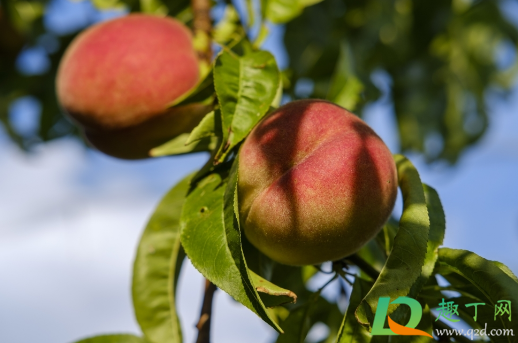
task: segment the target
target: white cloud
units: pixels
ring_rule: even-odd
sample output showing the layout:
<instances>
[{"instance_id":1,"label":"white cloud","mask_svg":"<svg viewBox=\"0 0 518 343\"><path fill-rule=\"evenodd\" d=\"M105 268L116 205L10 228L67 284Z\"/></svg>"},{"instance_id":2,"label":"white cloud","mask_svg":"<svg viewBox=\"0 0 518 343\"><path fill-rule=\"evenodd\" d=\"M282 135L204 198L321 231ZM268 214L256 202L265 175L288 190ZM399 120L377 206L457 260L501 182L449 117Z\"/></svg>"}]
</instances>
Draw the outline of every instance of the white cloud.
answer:
<instances>
[{"instance_id":1,"label":"white cloud","mask_svg":"<svg viewBox=\"0 0 518 343\"><path fill-rule=\"evenodd\" d=\"M130 288L133 258L143 227L161 196L178 180L202 165L205 159L203 155L139 162L125 162L104 157L96 153L86 153L78 143L72 140L60 140L41 147L34 154L27 156L8 143L0 143L0 262L0 274L2 278L0 285L0 341L12 343L49 342L71 342L80 338L105 333L128 332L138 333L139 329L133 317ZM218 291L215 298L213 336L218 342L267 342L275 333L252 312L238 304L222 291ZM202 295L203 277L186 261L183 269L178 294L179 311L184 329L185 342L193 342L196 336L194 325L198 319Z\"/></svg>"}]
</instances>

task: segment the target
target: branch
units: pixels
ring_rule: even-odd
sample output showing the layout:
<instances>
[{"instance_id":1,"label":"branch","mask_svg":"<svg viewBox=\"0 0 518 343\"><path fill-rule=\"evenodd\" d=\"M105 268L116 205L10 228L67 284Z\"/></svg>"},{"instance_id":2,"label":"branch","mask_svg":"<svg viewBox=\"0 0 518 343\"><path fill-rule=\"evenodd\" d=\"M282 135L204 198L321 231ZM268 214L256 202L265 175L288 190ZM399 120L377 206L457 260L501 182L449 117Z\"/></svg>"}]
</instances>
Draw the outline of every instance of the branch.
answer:
<instances>
[{"instance_id":1,"label":"branch","mask_svg":"<svg viewBox=\"0 0 518 343\"><path fill-rule=\"evenodd\" d=\"M191 6L193 14L193 25L195 41L195 47L198 53L198 57L202 60L210 64L212 56L211 39L212 22L210 16L210 0L191 0Z\"/></svg>"},{"instance_id":2,"label":"branch","mask_svg":"<svg viewBox=\"0 0 518 343\"><path fill-rule=\"evenodd\" d=\"M193 14L194 45L200 59L210 65L212 57L211 38L212 23L210 15L210 11L211 7L210 0L191 0L191 6ZM213 297L217 287L207 279L205 281L205 286L204 297L199 320L196 326L198 330L198 335L196 343L210 343L210 336L212 309Z\"/></svg>"},{"instance_id":3,"label":"branch","mask_svg":"<svg viewBox=\"0 0 518 343\"><path fill-rule=\"evenodd\" d=\"M196 326L198 330L198 335L196 343L210 343L211 316L213 299L214 293L216 291L217 287L208 280L206 278L205 285L204 298L199 320Z\"/></svg>"}]
</instances>

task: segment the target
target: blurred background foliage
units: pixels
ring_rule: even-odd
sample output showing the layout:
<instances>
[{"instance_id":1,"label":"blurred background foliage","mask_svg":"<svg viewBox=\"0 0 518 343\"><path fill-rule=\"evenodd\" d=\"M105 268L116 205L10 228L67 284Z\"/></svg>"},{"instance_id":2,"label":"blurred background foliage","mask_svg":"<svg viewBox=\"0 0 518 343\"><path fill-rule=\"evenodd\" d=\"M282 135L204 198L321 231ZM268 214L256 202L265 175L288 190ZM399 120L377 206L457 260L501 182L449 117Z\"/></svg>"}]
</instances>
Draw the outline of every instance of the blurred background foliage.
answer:
<instances>
[{"instance_id":1,"label":"blurred background foliage","mask_svg":"<svg viewBox=\"0 0 518 343\"><path fill-rule=\"evenodd\" d=\"M379 99L385 92L393 108L399 134L400 152L416 151L423 154L429 162L444 160L454 164L463 151L482 137L491 121L491 115L486 110L487 94L493 93L505 96L514 82L518 67L516 52L518 44L518 30L505 14L500 0L438 0L432 1L408 0L237 0L232 3L228 0L214 3L225 15L218 15L215 37L221 43L229 40L227 33L235 34L240 26L258 47L275 24L284 30L284 47L288 57L288 65L283 72L284 99L313 97L331 100L361 115L365 106ZM0 0L0 118L11 139L27 151L35 144L68 135L78 135L78 131L61 113L54 91L54 80L60 58L67 46L80 29L99 20L133 11L175 16L187 24L193 19L188 0L92 0L96 14L73 30L57 30L49 25L46 17L55 0L26 1ZM19 124L22 119L13 117L10 110L21 98L31 100L40 110L38 125L29 129ZM21 66L20 60L29 58L34 51L44 56L42 66L33 70ZM242 24L232 5L242 12Z\"/></svg>"}]
</instances>

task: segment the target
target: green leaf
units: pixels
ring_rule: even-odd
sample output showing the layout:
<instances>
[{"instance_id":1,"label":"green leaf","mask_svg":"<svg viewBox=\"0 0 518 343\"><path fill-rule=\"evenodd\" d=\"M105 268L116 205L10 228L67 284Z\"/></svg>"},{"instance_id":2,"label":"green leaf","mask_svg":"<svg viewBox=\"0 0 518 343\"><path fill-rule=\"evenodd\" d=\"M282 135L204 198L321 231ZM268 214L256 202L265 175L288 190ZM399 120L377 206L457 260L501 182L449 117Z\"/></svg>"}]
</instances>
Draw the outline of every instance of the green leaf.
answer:
<instances>
[{"instance_id":1,"label":"green leaf","mask_svg":"<svg viewBox=\"0 0 518 343\"><path fill-rule=\"evenodd\" d=\"M361 325L359 323L355 316L355 310L360 304L362 300L368 293L374 284L359 277L356 277L351 294L347 311L344 317L338 335L336 343L369 343L372 337L368 331Z\"/></svg>"},{"instance_id":2,"label":"green leaf","mask_svg":"<svg viewBox=\"0 0 518 343\"><path fill-rule=\"evenodd\" d=\"M488 301L490 306L501 305L498 301L503 300L511 301L511 305L518 304L518 284L514 278L504 271L497 263L485 259L470 251L457 249L441 248L439 251L439 256L438 263L441 273L455 273L463 277L473 284L484 296ZM508 315L494 317L494 308L489 314L483 315L483 307L478 309L478 313L483 316L489 327L492 326L513 330L513 332L518 332L518 306L510 306L511 320L508 319ZM516 336L490 337L494 342L516 342Z\"/></svg>"},{"instance_id":3,"label":"green leaf","mask_svg":"<svg viewBox=\"0 0 518 343\"><path fill-rule=\"evenodd\" d=\"M376 239L384 250L385 256L389 255L392 249L394 240L398 230L399 222L392 217L391 217L384 226L377 236Z\"/></svg>"},{"instance_id":4,"label":"green leaf","mask_svg":"<svg viewBox=\"0 0 518 343\"><path fill-rule=\"evenodd\" d=\"M228 45L233 41L235 42L240 40L243 34L239 14L232 5L227 5L225 8L225 12L223 17L217 24L214 28L213 33L213 40L217 43L221 45Z\"/></svg>"},{"instance_id":5,"label":"green leaf","mask_svg":"<svg viewBox=\"0 0 518 343\"><path fill-rule=\"evenodd\" d=\"M510 277L516 282L518 283L518 279L516 275L504 264L500 262L496 261L493 261L494 264Z\"/></svg>"},{"instance_id":6,"label":"green leaf","mask_svg":"<svg viewBox=\"0 0 518 343\"><path fill-rule=\"evenodd\" d=\"M216 159L217 163L223 161L229 152L250 133L252 129L265 115L273 102L280 84L280 74L275 59L271 53L264 51L250 52L240 56L230 51L223 51L216 59L214 70L214 83L221 110L223 133L223 141Z\"/></svg>"},{"instance_id":7,"label":"green leaf","mask_svg":"<svg viewBox=\"0 0 518 343\"><path fill-rule=\"evenodd\" d=\"M431 288L432 291L439 291L440 297L435 294L435 296L437 303L429 303L434 306L445 296L440 291L447 290L452 290L457 292L463 296L468 297L477 302L483 302L483 299L486 299L485 295L475 286L467 279L461 275L454 273L452 273L450 269L446 268L439 263L437 263L436 265L435 274L441 274L451 286L446 286L440 287L437 283L435 287Z\"/></svg>"},{"instance_id":8,"label":"green leaf","mask_svg":"<svg viewBox=\"0 0 518 343\"><path fill-rule=\"evenodd\" d=\"M319 271L313 266L296 267L280 264L273 261L262 253L249 242L244 235L242 238L242 247L244 255L246 259L249 270L277 285L289 285L291 291L295 293L297 297L297 302L305 303L313 293L306 289L306 282Z\"/></svg>"},{"instance_id":9,"label":"green leaf","mask_svg":"<svg viewBox=\"0 0 518 343\"><path fill-rule=\"evenodd\" d=\"M92 0L92 4L98 9L101 10L114 9L118 8L120 9L124 8L124 3L118 0Z\"/></svg>"},{"instance_id":10,"label":"green leaf","mask_svg":"<svg viewBox=\"0 0 518 343\"><path fill-rule=\"evenodd\" d=\"M164 196L148 223L139 243L134 264L132 294L136 318L146 338L152 343L160 343L164 342L181 343L182 338L181 328L175 306L175 293L178 276L185 254L181 248L180 239L180 217L183 203L189 187L190 176L181 181Z\"/></svg>"},{"instance_id":11,"label":"green leaf","mask_svg":"<svg viewBox=\"0 0 518 343\"><path fill-rule=\"evenodd\" d=\"M336 303L330 303L321 296L322 290L338 277L335 275L319 289L315 292L310 292L306 289L307 299L305 303L296 307L290 307L293 309L282 320L281 325L285 333L278 336L276 343L303 343L309 331L317 322L323 322L330 328L329 336L322 343L326 342L329 343L333 341L336 336L341 321L342 315ZM301 268L297 268L300 273ZM278 308L283 310L283 307Z\"/></svg>"},{"instance_id":12,"label":"green leaf","mask_svg":"<svg viewBox=\"0 0 518 343\"><path fill-rule=\"evenodd\" d=\"M75 342L77 343L149 343L145 339L129 334L117 334L113 335L105 335L88 338Z\"/></svg>"},{"instance_id":13,"label":"green leaf","mask_svg":"<svg viewBox=\"0 0 518 343\"><path fill-rule=\"evenodd\" d=\"M268 37L270 32L270 30L268 26L265 22L262 22L258 33L253 43L254 48L259 49L263 44Z\"/></svg>"},{"instance_id":14,"label":"green leaf","mask_svg":"<svg viewBox=\"0 0 518 343\"><path fill-rule=\"evenodd\" d=\"M424 191L430 224L427 247L427 251L421 275L418 279L410 296L417 296L421 288L427 283L429 278L432 274L438 257L439 246L442 245L444 239L446 227L446 223L444 211L438 194L435 189L423 183L423 191Z\"/></svg>"},{"instance_id":15,"label":"green leaf","mask_svg":"<svg viewBox=\"0 0 518 343\"><path fill-rule=\"evenodd\" d=\"M285 23L300 15L306 6L307 7L313 5L322 1L323 0L263 0L262 5L264 9L266 19L276 24L280 24Z\"/></svg>"},{"instance_id":16,"label":"green leaf","mask_svg":"<svg viewBox=\"0 0 518 343\"><path fill-rule=\"evenodd\" d=\"M209 112L201 121L191 132L185 144L188 145L196 141L200 141L204 138L211 137L215 137L220 133L221 129L218 124L217 116L216 116L214 111Z\"/></svg>"},{"instance_id":17,"label":"green leaf","mask_svg":"<svg viewBox=\"0 0 518 343\"><path fill-rule=\"evenodd\" d=\"M327 99L351 111L355 110L356 106L361 99L361 94L364 89L364 87L362 83L354 73L353 55L350 50L350 48L346 43L342 42L340 45L340 53L335 72L334 71Z\"/></svg>"},{"instance_id":18,"label":"green leaf","mask_svg":"<svg viewBox=\"0 0 518 343\"><path fill-rule=\"evenodd\" d=\"M241 238L236 218L234 214L234 204L235 190L237 183L237 167L232 170L230 181L227 173L222 166L215 172L209 175L196 184L188 195L182 212L181 221L182 229L181 240L185 250L195 268L214 284L251 310L278 331L283 332L269 315L256 290L250 278L241 247Z\"/></svg>"},{"instance_id":19,"label":"green leaf","mask_svg":"<svg viewBox=\"0 0 518 343\"><path fill-rule=\"evenodd\" d=\"M248 272L251 278L252 282L256 289L262 301L266 307L273 307L292 303L296 303L297 298L296 294L289 290L280 287L272 283L266 279L260 276L249 269Z\"/></svg>"},{"instance_id":20,"label":"green leaf","mask_svg":"<svg viewBox=\"0 0 518 343\"><path fill-rule=\"evenodd\" d=\"M180 97L174 100L174 102L170 103L168 107L178 106L182 106L193 103L208 103L212 102L215 91L214 86L213 73L209 70L205 70L201 67L201 72L204 74L198 84L186 93Z\"/></svg>"},{"instance_id":21,"label":"green leaf","mask_svg":"<svg viewBox=\"0 0 518 343\"><path fill-rule=\"evenodd\" d=\"M383 267L386 262L386 256L382 248L376 241L376 239L372 239L359 250L355 255L356 255L363 260L373 268L375 272L379 273L379 272ZM362 270L360 266L360 276L368 278L372 278ZM382 230L379 234L383 233Z\"/></svg>"},{"instance_id":22,"label":"green leaf","mask_svg":"<svg viewBox=\"0 0 518 343\"><path fill-rule=\"evenodd\" d=\"M408 295L416 280L420 277L426 254L430 223L423 187L418 172L410 161L401 155L395 155L398 172L399 184L402 191L404 204L398 232L394 240L394 246L377 280L356 311L356 316L362 324L371 327L379 297L388 296L393 300L399 297ZM396 309L398 305L389 305L388 316Z\"/></svg>"},{"instance_id":23,"label":"green leaf","mask_svg":"<svg viewBox=\"0 0 518 343\"><path fill-rule=\"evenodd\" d=\"M194 143L187 145L187 141L190 135L189 133L184 133L169 141L161 145L150 150L150 156L155 157L159 157L163 156L184 154L198 152L206 151L210 151L215 149L217 145L217 137L206 137L199 140Z\"/></svg>"},{"instance_id":24,"label":"green leaf","mask_svg":"<svg viewBox=\"0 0 518 343\"><path fill-rule=\"evenodd\" d=\"M312 265L307 265L301 267L302 280L304 284L308 282L314 275L318 273L319 270L314 266Z\"/></svg>"},{"instance_id":25,"label":"green leaf","mask_svg":"<svg viewBox=\"0 0 518 343\"><path fill-rule=\"evenodd\" d=\"M307 303L291 311L288 317L282 322L282 327L285 333L278 336L276 343L303 343L311 327L311 312L315 306L321 292L319 291L312 295Z\"/></svg>"},{"instance_id":26,"label":"green leaf","mask_svg":"<svg viewBox=\"0 0 518 343\"><path fill-rule=\"evenodd\" d=\"M252 0L245 0L247 9L248 25L250 27L254 26L255 19L254 4Z\"/></svg>"},{"instance_id":27,"label":"green leaf","mask_svg":"<svg viewBox=\"0 0 518 343\"><path fill-rule=\"evenodd\" d=\"M430 227L427 246L427 250L423 266L421 271L421 275L418 277L407 296L412 298L416 298L433 273L438 257L439 246L443 243L446 227L444 211L441 202L437 193L433 188L425 184L422 185L426 201L430 222ZM397 309L391 317L394 320L400 323L405 321L403 319L410 315L409 307L403 306Z\"/></svg>"},{"instance_id":28,"label":"green leaf","mask_svg":"<svg viewBox=\"0 0 518 343\"><path fill-rule=\"evenodd\" d=\"M140 0L140 2L141 12L150 14L159 15L163 16L163 15L167 14L168 10L168 9L161 0Z\"/></svg>"}]
</instances>

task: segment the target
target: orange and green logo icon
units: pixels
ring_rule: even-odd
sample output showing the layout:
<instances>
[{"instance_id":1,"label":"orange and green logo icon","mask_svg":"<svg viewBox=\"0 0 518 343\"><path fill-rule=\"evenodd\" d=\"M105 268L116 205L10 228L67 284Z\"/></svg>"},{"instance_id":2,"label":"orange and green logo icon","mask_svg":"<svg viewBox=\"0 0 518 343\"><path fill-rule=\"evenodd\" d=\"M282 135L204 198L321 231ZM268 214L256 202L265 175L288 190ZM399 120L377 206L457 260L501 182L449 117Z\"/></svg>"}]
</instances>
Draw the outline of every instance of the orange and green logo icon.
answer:
<instances>
[{"instance_id":1,"label":"orange and green logo icon","mask_svg":"<svg viewBox=\"0 0 518 343\"><path fill-rule=\"evenodd\" d=\"M415 329L422 317L422 308L420 304L417 300L407 297L400 297L392 302L390 302L390 297L379 297L378 304L371 333L373 335L414 335L425 336L433 338L431 335L424 331ZM409 322L404 326L393 321L389 316L387 318L388 308L390 303L394 304L400 304L409 306L411 311ZM386 317L388 320L389 328L384 328L384 324Z\"/></svg>"}]
</instances>

